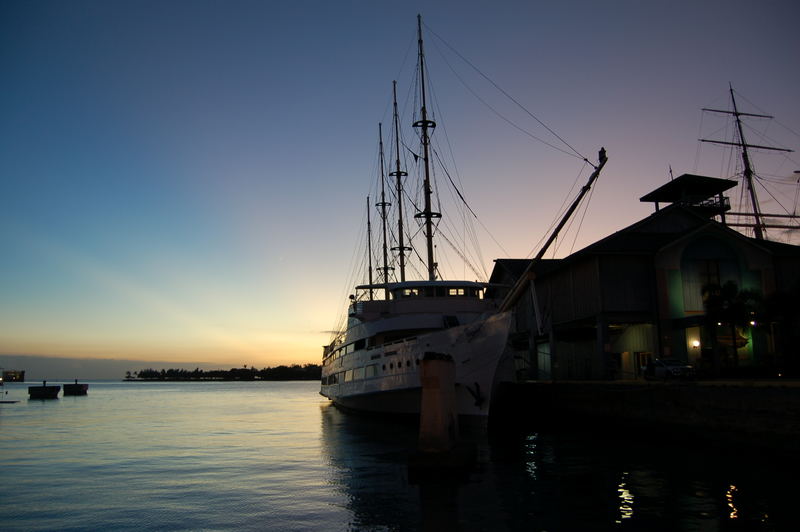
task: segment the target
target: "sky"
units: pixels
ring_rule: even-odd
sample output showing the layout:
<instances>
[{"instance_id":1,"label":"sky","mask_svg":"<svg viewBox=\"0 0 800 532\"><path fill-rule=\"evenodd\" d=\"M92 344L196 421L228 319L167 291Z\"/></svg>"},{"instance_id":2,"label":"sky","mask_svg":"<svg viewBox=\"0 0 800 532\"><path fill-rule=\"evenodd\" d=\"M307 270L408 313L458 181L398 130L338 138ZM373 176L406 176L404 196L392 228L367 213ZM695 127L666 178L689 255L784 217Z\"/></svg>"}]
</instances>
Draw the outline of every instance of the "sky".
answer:
<instances>
[{"instance_id":1,"label":"sky","mask_svg":"<svg viewBox=\"0 0 800 532\"><path fill-rule=\"evenodd\" d=\"M529 256L586 173L581 160L531 118L533 114L592 162L603 145L610 159L570 235L560 239L554 256L565 256L649 214L653 208L637 199L669 180L669 171L727 177L736 174L735 159L726 149L697 143L700 136L731 140L724 116L701 112L701 108L729 109L729 83L735 88L741 111L774 115L776 120L753 120L750 142L800 150L800 33L796 28L800 7L795 1L613 1L605 2L419 1L21 1L6 0L0 10L0 354L262 366L317 362L345 305L369 189L374 191L378 121L390 128L392 80L398 80L399 106L409 108L417 13L423 14L427 60L436 112L438 142L453 154L455 179L479 219L480 270L489 271L495 258ZM796 179L800 156L757 153L757 170L776 185ZM488 77L525 108L517 107L485 81ZM792 191L775 199L792 206ZM533 139L530 134L546 140L562 152Z\"/></svg>"}]
</instances>

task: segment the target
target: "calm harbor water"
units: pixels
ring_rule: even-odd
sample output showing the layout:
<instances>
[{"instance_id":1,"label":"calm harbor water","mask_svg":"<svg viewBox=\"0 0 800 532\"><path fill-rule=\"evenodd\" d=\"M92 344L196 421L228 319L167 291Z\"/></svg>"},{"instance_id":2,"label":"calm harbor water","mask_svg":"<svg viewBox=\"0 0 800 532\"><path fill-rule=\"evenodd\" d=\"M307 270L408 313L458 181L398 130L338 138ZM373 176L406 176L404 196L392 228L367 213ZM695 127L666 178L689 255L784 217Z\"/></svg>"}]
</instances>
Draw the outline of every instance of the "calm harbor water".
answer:
<instances>
[{"instance_id":1,"label":"calm harbor water","mask_svg":"<svg viewBox=\"0 0 800 532\"><path fill-rule=\"evenodd\" d=\"M479 448L478 463L465 479L410 482L407 465L416 437L415 426L342 413L317 394L317 382L175 383L90 382L89 396L46 401L27 400L27 384L7 384L5 398L21 402L0 405L0 527L4 530L536 530L796 530L798 525L796 466L752 452L730 451L682 442L635 440L594 432L529 432L496 440L473 436Z\"/></svg>"}]
</instances>

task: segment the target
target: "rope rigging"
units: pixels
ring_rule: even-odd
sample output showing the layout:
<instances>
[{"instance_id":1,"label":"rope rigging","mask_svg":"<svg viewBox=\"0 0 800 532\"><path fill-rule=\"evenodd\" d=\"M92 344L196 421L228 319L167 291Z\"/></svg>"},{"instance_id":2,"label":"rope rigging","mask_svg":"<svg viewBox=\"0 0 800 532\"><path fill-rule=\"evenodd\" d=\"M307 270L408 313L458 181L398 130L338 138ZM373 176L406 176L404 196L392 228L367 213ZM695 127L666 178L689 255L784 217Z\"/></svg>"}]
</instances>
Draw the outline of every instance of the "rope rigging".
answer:
<instances>
[{"instance_id":1,"label":"rope rigging","mask_svg":"<svg viewBox=\"0 0 800 532\"><path fill-rule=\"evenodd\" d=\"M530 111L483 72L461 54L452 46L428 26L425 25L427 31L438 39L460 59L470 67L496 89L544 128L568 148L576 157L588 162L588 159L579 152L563 138ZM547 145L564 153L569 153L530 134L515 125L509 120L498 114L502 118L522 131L539 141ZM446 64L452 69L451 64L444 58ZM463 79L456 73L457 78L463 82ZM487 105L488 108L497 114L492 107ZM477 98L483 103L486 104L481 98ZM470 88L470 92L474 93Z\"/></svg>"},{"instance_id":2,"label":"rope rigging","mask_svg":"<svg viewBox=\"0 0 800 532\"><path fill-rule=\"evenodd\" d=\"M363 244L363 223L359 236L360 244L351 259L351 276L346 287L363 284L356 281L357 275L362 279L375 270L382 272L375 283L400 281L396 267L399 261L403 271L403 249L408 249L406 267L419 279L441 279L444 270L457 269L456 263L463 264L462 278L466 278L466 268L481 279L487 279L486 263L480 248L478 228L483 230L507 257L508 253L480 219L468 201L447 131L434 122L443 114L427 68L427 61L422 49L420 33L417 67L403 103L403 117L411 116L410 123L414 124L413 134L419 147L414 149L401 139L409 137L400 131L399 124L410 122L406 119L396 121L398 125L390 135L388 168L395 172L396 180L384 167L383 158L380 163L381 171L373 173L379 177L372 182L378 185L369 195L373 198L380 197L383 210L378 209L382 222L388 218L413 219L417 222L413 232L411 224L386 224L383 248ZM559 152L584 161L576 182L587 165L595 166L563 138L429 28L425 28L500 93L555 138L561 145L542 139L506 116L477 92L456 70L441 49L436 49L450 70L469 93L501 120L527 136ZM410 171L415 168L420 176L424 164L426 178L412 181L401 167ZM428 259L424 258L418 245L423 235L428 242ZM444 240L447 249L438 249L432 241L434 235ZM394 117L399 116L396 85L393 89ZM391 256L381 259L379 249L392 248ZM346 311L340 319L340 331L347 320ZM440 216L446 210L451 211L447 218ZM376 297L389 297L381 295L381 290L375 290ZM404 64L413 45L409 45ZM437 250L435 262L431 250ZM383 264L372 269L371 264ZM426 89L430 94L426 102ZM557 218L550 226L556 226Z\"/></svg>"}]
</instances>

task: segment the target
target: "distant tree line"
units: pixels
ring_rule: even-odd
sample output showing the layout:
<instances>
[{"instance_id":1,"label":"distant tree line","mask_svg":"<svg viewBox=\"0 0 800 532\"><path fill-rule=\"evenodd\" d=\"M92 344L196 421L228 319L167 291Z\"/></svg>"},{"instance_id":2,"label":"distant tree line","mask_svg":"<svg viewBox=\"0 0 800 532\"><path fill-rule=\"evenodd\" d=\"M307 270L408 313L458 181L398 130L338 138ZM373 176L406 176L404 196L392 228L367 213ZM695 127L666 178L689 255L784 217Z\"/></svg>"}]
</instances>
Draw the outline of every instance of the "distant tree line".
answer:
<instances>
[{"instance_id":1,"label":"distant tree line","mask_svg":"<svg viewBox=\"0 0 800 532\"><path fill-rule=\"evenodd\" d=\"M299 365L295 364L290 366L283 365L265 368L259 370L254 367L231 368L230 370L202 370L198 368L193 370L181 369L164 369L158 370L150 368L141 370L137 372L126 371L125 380L170 381L207 381L211 380L228 381L252 381L257 380L280 381L313 380L321 380L321 366L317 364L311 364Z\"/></svg>"}]
</instances>

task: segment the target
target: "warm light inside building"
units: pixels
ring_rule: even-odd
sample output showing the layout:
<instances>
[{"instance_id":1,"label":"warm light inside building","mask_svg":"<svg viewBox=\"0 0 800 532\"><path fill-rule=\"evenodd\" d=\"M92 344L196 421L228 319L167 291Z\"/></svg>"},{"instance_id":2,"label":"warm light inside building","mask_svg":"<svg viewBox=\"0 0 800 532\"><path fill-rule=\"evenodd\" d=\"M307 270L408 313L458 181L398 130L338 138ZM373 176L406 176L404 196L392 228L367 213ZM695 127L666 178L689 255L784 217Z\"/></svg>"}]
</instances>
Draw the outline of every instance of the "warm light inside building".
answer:
<instances>
[{"instance_id":1,"label":"warm light inside building","mask_svg":"<svg viewBox=\"0 0 800 532\"><path fill-rule=\"evenodd\" d=\"M701 344L699 340L693 340L691 343L692 347L696 349L697 348L699 348Z\"/></svg>"}]
</instances>

